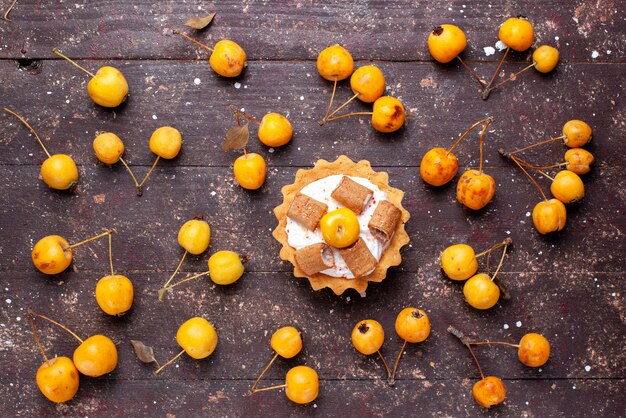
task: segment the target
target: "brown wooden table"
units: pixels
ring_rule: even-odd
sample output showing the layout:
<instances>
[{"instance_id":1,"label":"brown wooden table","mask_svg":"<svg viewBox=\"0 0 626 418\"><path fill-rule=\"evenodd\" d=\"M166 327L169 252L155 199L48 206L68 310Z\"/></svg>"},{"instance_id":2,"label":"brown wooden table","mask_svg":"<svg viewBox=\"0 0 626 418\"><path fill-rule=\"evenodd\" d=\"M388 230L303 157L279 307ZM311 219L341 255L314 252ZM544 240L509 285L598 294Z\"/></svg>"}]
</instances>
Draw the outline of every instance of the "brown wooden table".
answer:
<instances>
[{"instance_id":1,"label":"brown wooden table","mask_svg":"<svg viewBox=\"0 0 626 418\"><path fill-rule=\"evenodd\" d=\"M626 245L624 137L625 132L624 89L626 30L623 1L439 2L429 1L307 2L50 1L18 0L8 22L0 22L0 103L26 116L51 151L70 153L79 164L80 184L74 193L53 192L38 177L43 154L34 139L11 115L1 115L0 290L0 403L2 416L292 416L624 416L626 376L624 281ZM296 169L341 155L370 160L374 167L389 172L392 185L406 191L405 205L413 217L406 226L412 241L403 251L403 265L390 271L385 282L369 286L365 299L350 291L339 298L329 291L312 292L307 281L293 278L291 266L278 258L279 246L270 234L275 225L272 209L281 202L280 187L292 182ZM575 118L587 121L595 130L590 149L598 163L584 179L588 194L582 202L568 207L567 229L548 238L535 232L529 213L540 198L531 184L496 152L499 147L513 149L560 133L563 122ZM476 85L458 64L439 65L430 58L425 43L429 30L438 23L458 23L467 33L469 45L462 57L486 79L502 54L487 56L482 48L495 45L498 25L510 15L526 15L534 24L538 42L558 46L562 59L555 72L543 76L533 70L481 102ZM26 318L29 307L63 322L80 334L107 333L119 347L119 365L114 372L100 379L82 378L78 396L64 405L53 405L40 394L33 377L42 360ZM387 76L388 93L400 98L415 117L398 133L386 135L374 133L367 119L347 119L319 127L332 86L317 75L315 59L320 50L333 43L346 45L360 65L374 60ZM499 185L494 200L481 212L468 212L455 201L453 185L434 190L419 179L420 158L430 147L450 144L466 127L488 114L496 119L485 140L486 169ZM175 290L161 303L155 295L183 253L175 238L182 222L203 213L214 231L210 251L232 249L250 257L245 277L234 286L216 288L208 279ZM107 272L106 239L76 250L73 266L55 278L37 273L30 260L31 247L42 236L55 233L74 241L115 226L113 255L117 271L132 278L137 296L131 313L117 320L102 314L93 296L96 281ZM513 296L485 313L474 310L463 301L462 286L442 277L437 255L449 244L467 242L481 250L509 235L515 242L501 275ZM236 154L220 152L221 138L233 121L228 105L233 103L258 117L270 111L287 114L296 131L291 145L271 151L253 139L249 148L268 160L268 180L259 192L248 192L235 185L231 170ZM476 338L516 342L525 332L542 332L553 345L550 363L538 370L522 366L513 350L501 346L477 350L485 372L504 378L508 391L504 404L487 411L473 403L471 388L479 375L466 349L445 330L452 323ZM350 329L362 318L377 318L388 332L382 352L391 362L402 344L392 329L396 314L407 305L426 309L434 328L427 342L408 347L394 388L386 386L380 360L359 355L350 344ZM307 363L320 373L320 395L313 405L300 406L290 403L281 391L249 395L249 387L272 355L268 340L274 329L292 323L304 333L305 349L293 360L276 362L263 384L280 384L290 366ZM132 182L122 166L106 167L96 161L91 144L96 131L114 131L126 142L126 159L142 177L153 161L147 142L153 129L170 123L184 134L184 146L179 158L159 164L142 197L135 196ZM174 338L178 325L197 314L214 322L221 338L215 354L201 362L185 357L158 377L132 354L129 338L151 343L161 361L179 351ZM246 49L250 65L239 79L223 79L211 71L205 51L172 34L188 16L218 12L211 28L193 36L210 44L222 38L232 38ZM132 89L129 102L114 111L96 106L88 99L84 74L51 53L55 46L91 69L111 63L123 71ZM43 344L49 354L71 355L76 343L61 331L40 323ZM556 143L527 155L546 164L560 161L565 147ZM468 140L457 149L462 167L478 165L477 143ZM507 59L501 76L507 76L529 63L530 53L514 53ZM207 254L187 258L184 274L205 270ZM350 96L348 82L342 82L338 101Z\"/></svg>"}]
</instances>

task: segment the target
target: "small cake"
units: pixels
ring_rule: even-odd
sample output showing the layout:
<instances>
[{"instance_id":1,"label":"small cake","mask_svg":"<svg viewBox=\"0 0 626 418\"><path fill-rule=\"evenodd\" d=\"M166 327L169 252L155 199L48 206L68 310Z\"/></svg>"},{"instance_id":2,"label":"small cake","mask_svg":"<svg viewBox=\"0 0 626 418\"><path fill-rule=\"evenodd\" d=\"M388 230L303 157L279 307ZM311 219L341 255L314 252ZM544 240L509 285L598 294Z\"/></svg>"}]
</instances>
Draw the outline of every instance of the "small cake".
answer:
<instances>
[{"instance_id":1,"label":"small cake","mask_svg":"<svg viewBox=\"0 0 626 418\"><path fill-rule=\"evenodd\" d=\"M410 241L404 227L410 216L401 203L404 193L388 185L388 173L373 171L369 162L363 161L356 163L345 156L341 156L333 163L320 159L311 170L297 170L295 182L282 188L283 203L273 210L279 224L272 234L282 245L279 257L294 264L294 276L308 278L315 291L329 286L336 294L341 294L347 289L354 289L363 295L369 282L379 282L385 279L388 267L399 265L401 261L400 249ZM358 222L358 236L345 247L334 247L325 240L319 223L325 215L342 208L350 209Z\"/></svg>"}]
</instances>

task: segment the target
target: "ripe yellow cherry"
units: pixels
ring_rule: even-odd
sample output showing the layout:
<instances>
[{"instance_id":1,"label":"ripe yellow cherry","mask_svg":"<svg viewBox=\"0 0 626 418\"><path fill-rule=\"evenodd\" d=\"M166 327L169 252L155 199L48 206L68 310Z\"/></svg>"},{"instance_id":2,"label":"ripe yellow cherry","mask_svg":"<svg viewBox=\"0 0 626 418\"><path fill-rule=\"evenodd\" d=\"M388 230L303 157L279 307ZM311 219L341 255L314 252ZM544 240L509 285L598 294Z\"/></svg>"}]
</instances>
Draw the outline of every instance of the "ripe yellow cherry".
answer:
<instances>
[{"instance_id":1,"label":"ripe yellow cherry","mask_svg":"<svg viewBox=\"0 0 626 418\"><path fill-rule=\"evenodd\" d=\"M462 281L467 279L474 275L478 268L478 264L474 249L470 246L466 244L456 244L446 248L442 253L440 257L441 266L446 276L453 280Z\"/></svg>"},{"instance_id":2,"label":"ripe yellow cherry","mask_svg":"<svg viewBox=\"0 0 626 418\"><path fill-rule=\"evenodd\" d=\"M554 199L539 202L534 208L532 214L533 223L538 232L542 234L546 234L562 230L566 224L566 209L564 204L560 200Z\"/></svg>"},{"instance_id":3,"label":"ripe yellow cherry","mask_svg":"<svg viewBox=\"0 0 626 418\"><path fill-rule=\"evenodd\" d=\"M289 143L293 135L293 129L291 124L285 116L277 113L267 113L262 119L258 131L258 138L263 144L272 147L278 147Z\"/></svg>"},{"instance_id":4,"label":"ripe yellow cherry","mask_svg":"<svg viewBox=\"0 0 626 418\"><path fill-rule=\"evenodd\" d=\"M225 77L235 77L239 76L247 65L247 57L243 48L233 41L229 40L221 40L215 44L209 60L211 68L218 74Z\"/></svg>"},{"instance_id":5,"label":"ripe yellow cherry","mask_svg":"<svg viewBox=\"0 0 626 418\"><path fill-rule=\"evenodd\" d=\"M466 301L474 308L482 310L488 309L494 306L500 298L500 289L491 279L487 274L481 273L476 275L475 275L465 282L463 291Z\"/></svg>"},{"instance_id":6,"label":"ripe yellow cherry","mask_svg":"<svg viewBox=\"0 0 626 418\"><path fill-rule=\"evenodd\" d=\"M466 170L461 176L458 181L457 188L457 199L460 203L469 208L475 210L481 209L489 203L494 196L496 187L495 181L492 176L477 170Z\"/></svg>"},{"instance_id":7,"label":"ripe yellow cherry","mask_svg":"<svg viewBox=\"0 0 626 418\"><path fill-rule=\"evenodd\" d=\"M317 372L313 369L307 366L296 366L288 371L286 378L286 387L285 391L286 395L292 402L300 404L306 404L312 402L317 398L319 390L319 380Z\"/></svg>"},{"instance_id":8,"label":"ripe yellow cherry","mask_svg":"<svg viewBox=\"0 0 626 418\"><path fill-rule=\"evenodd\" d=\"M260 188L264 184L266 176L266 163L262 156L256 153L247 153L237 158L234 163L234 176L239 185L244 188L250 190L255 190Z\"/></svg>"},{"instance_id":9,"label":"ripe yellow cherry","mask_svg":"<svg viewBox=\"0 0 626 418\"><path fill-rule=\"evenodd\" d=\"M429 35L428 40L428 46L430 54L435 60L441 63L448 63L460 54L465 49L467 42L464 32L457 26L450 24L444 24L434 28Z\"/></svg>"},{"instance_id":10,"label":"ripe yellow cherry","mask_svg":"<svg viewBox=\"0 0 626 418\"><path fill-rule=\"evenodd\" d=\"M123 142L116 134L109 132L105 132L96 136L93 142L93 148L98 159L100 161L105 164L114 164L118 162L125 150Z\"/></svg>"},{"instance_id":11,"label":"ripe yellow cherry","mask_svg":"<svg viewBox=\"0 0 626 418\"><path fill-rule=\"evenodd\" d=\"M475 383L472 390L473 397L478 404L486 408L502 403L506 396L506 389L502 380L495 376L488 376Z\"/></svg>"},{"instance_id":12,"label":"ripe yellow cherry","mask_svg":"<svg viewBox=\"0 0 626 418\"><path fill-rule=\"evenodd\" d=\"M559 52L556 48L546 45L542 45L533 52L532 57L535 69L542 73L547 73L551 71L555 68L558 63L559 57Z\"/></svg>"},{"instance_id":13,"label":"ripe yellow cherry","mask_svg":"<svg viewBox=\"0 0 626 418\"><path fill-rule=\"evenodd\" d=\"M346 49L339 45L331 45L319 53L317 60L317 68L320 75L325 79L331 81L340 81L350 77L354 70L354 62L352 56Z\"/></svg>"},{"instance_id":14,"label":"ripe yellow cherry","mask_svg":"<svg viewBox=\"0 0 626 418\"><path fill-rule=\"evenodd\" d=\"M51 188L59 190L66 190L72 188L78 181L78 169L73 159L69 156L65 154L55 154L46 159L41 166L41 175L44 182Z\"/></svg>"},{"instance_id":15,"label":"ripe yellow cherry","mask_svg":"<svg viewBox=\"0 0 626 418\"><path fill-rule=\"evenodd\" d=\"M73 360L76 367L82 374L92 377L98 377L111 372L116 368L118 360L118 354L115 344L107 337L103 335L94 335L83 341L75 350L73 356Z\"/></svg>"},{"instance_id":16,"label":"ripe yellow cherry","mask_svg":"<svg viewBox=\"0 0 626 418\"><path fill-rule=\"evenodd\" d=\"M351 88L358 99L366 103L372 103L383 95L385 88L385 79L381 70L377 67L373 65L367 65L359 68L353 73L350 79Z\"/></svg>"},{"instance_id":17,"label":"ripe yellow cherry","mask_svg":"<svg viewBox=\"0 0 626 418\"><path fill-rule=\"evenodd\" d=\"M272 349L279 355L284 358L289 359L294 357L301 351L303 344L300 332L295 328L291 326L287 326L279 329L272 335L270 342Z\"/></svg>"},{"instance_id":18,"label":"ripe yellow cherry","mask_svg":"<svg viewBox=\"0 0 626 418\"><path fill-rule=\"evenodd\" d=\"M458 171L459 165L457 158L453 153L445 149L436 146L427 152L422 159L420 166L420 174L423 181L433 186L441 186L451 181L455 176Z\"/></svg>"},{"instance_id":19,"label":"ripe yellow cherry","mask_svg":"<svg viewBox=\"0 0 626 418\"><path fill-rule=\"evenodd\" d=\"M35 245L32 251L32 260L37 269L43 273L51 275L60 273L66 269L70 264L72 260L72 251L68 242L63 237L56 235L49 235L39 240Z\"/></svg>"},{"instance_id":20,"label":"ripe yellow cherry","mask_svg":"<svg viewBox=\"0 0 626 418\"><path fill-rule=\"evenodd\" d=\"M404 107L399 100L390 96L383 96L374 101L372 118L371 122L374 129L380 132L387 133L396 131L404 125L406 116Z\"/></svg>"},{"instance_id":21,"label":"ripe yellow cherry","mask_svg":"<svg viewBox=\"0 0 626 418\"><path fill-rule=\"evenodd\" d=\"M191 357L195 359L202 359L207 357L212 354L216 347L218 340L218 336L213 325L203 318L199 317L195 317L188 320L180 326L177 332L176 337L177 342L186 353Z\"/></svg>"},{"instance_id":22,"label":"ripe yellow cherry","mask_svg":"<svg viewBox=\"0 0 626 418\"><path fill-rule=\"evenodd\" d=\"M567 163L566 168L571 171L579 175L585 174L589 172L593 163L594 163L595 159L592 153L582 148L571 148L565 152L564 158L566 163Z\"/></svg>"},{"instance_id":23,"label":"ripe yellow cherry","mask_svg":"<svg viewBox=\"0 0 626 418\"><path fill-rule=\"evenodd\" d=\"M351 338L352 343L356 350L365 355L370 355L379 351L384 342L384 330L381 324L377 321L371 319L367 319L356 324L352 331Z\"/></svg>"},{"instance_id":24,"label":"ripe yellow cherry","mask_svg":"<svg viewBox=\"0 0 626 418\"><path fill-rule=\"evenodd\" d=\"M320 219L320 228L325 242L331 246L337 248L344 248L353 244L359 239L360 227L358 219L354 212L347 208L340 208L327 213Z\"/></svg>"},{"instance_id":25,"label":"ripe yellow cherry","mask_svg":"<svg viewBox=\"0 0 626 418\"><path fill-rule=\"evenodd\" d=\"M89 82L87 87L89 95L93 102L101 106L113 108L118 106L125 101L129 90L127 82L123 74L117 68L110 66L102 66L96 73Z\"/></svg>"},{"instance_id":26,"label":"ripe yellow cherry","mask_svg":"<svg viewBox=\"0 0 626 418\"><path fill-rule=\"evenodd\" d=\"M182 136L178 130L169 126L164 126L155 130L151 136L149 143L150 150L159 157L166 159L172 159L176 157L180 151L182 144Z\"/></svg>"},{"instance_id":27,"label":"ripe yellow cherry","mask_svg":"<svg viewBox=\"0 0 626 418\"><path fill-rule=\"evenodd\" d=\"M427 339L430 334L431 327L429 319L427 315L422 309L410 308L404 308L398 315L395 322L395 330L399 337L410 343L418 343Z\"/></svg>"},{"instance_id":28,"label":"ripe yellow cherry","mask_svg":"<svg viewBox=\"0 0 626 418\"><path fill-rule=\"evenodd\" d=\"M56 357L44 362L37 371L36 376L36 382L42 394L51 401L57 403L65 402L73 398L77 392L79 385L79 374L72 360L67 357Z\"/></svg>"},{"instance_id":29,"label":"ripe yellow cherry","mask_svg":"<svg viewBox=\"0 0 626 418\"><path fill-rule=\"evenodd\" d=\"M208 268L210 273L210 277L213 282L220 285L228 285L237 281L244 274L244 266L238 254L232 251L218 251L209 258L208 263Z\"/></svg>"},{"instance_id":30,"label":"ripe yellow cherry","mask_svg":"<svg viewBox=\"0 0 626 418\"><path fill-rule=\"evenodd\" d=\"M134 297L134 290L132 282L126 276L120 275L109 275L101 278L96 285L95 294L97 303L102 310L108 315L121 316L130 310L132 306Z\"/></svg>"},{"instance_id":31,"label":"ripe yellow cherry","mask_svg":"<svg viewBox=\"0 0 626 418\"><path fill-rule=\"evenodd\" d=\"M583 121L579 120L570 120L564 124L563 129L564 142L568 147L573 148L581 147L591 140L592 136L592 130L590 126Z\"/></svg>"},{"instance_id":32,"label":"ripe yellow cherry","mask_svg":"<svg viewBox=\"0 0 626 418\"><path fill-rule=\"evenodd\" d=\"M585 194L585 190L583 182L577 174L568 170L563 170L558 172L550 186L551 194L557 199L566 204L581 200Z\"/></svg>"},{"instance_id":33,"label":"ripe yellow cherry","mask_svg":"<svg viewBox=\"0 0 626 418\"><path fill-rule=\"evenodd\" d=\"M210 243L211 231L209 223L201 219L193 219L184 223L179 230L178 237L178 243L187 251L192 254L197 255L203 253L208 247Z\"/></svg>"},{"instance_id":34,"label":"ripe yellow cherry","mask_svg":"<svg viewBox=\"0 0 626 418\"><path fill-rule=\"evenodd\" d=\"M498 36L501 41L513 50L520 52L527 50L531 46L534 41L534 30L532 25L525 17L513 17L506 20L500 27Z\"/></svg>"},{"instance_id":35,"label":"ripe yellow cherry","mask_svg":"<svg viewBox=\"0 0 626 418\"><path fill-rule=\"evenodd\" d=\"M544 336L536 333L528 333L523 336L519 343L518 356L519 361L525 365L531 367L541 367L548 361L550 354L550 344Z\"/></svg>"}]
</instances>

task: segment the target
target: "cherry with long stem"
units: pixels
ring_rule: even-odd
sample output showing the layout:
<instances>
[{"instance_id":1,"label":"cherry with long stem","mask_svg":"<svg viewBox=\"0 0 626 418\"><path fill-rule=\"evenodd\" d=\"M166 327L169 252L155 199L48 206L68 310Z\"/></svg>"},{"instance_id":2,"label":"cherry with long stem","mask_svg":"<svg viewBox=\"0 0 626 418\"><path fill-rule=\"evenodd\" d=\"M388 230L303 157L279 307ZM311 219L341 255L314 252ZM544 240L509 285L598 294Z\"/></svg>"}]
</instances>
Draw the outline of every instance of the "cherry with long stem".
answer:
<instances>
[{"instance_id":1,"label":"cherry with long stem","mask_svg":"<svg viewBox=\"0 0 626 418\"><path fill-rule=\"evenodd\" d=\"M51 156L40 137L39 137L37 133L25 119L15 112L4 106L3 110L12 115L16 117L35 137L39 143L46 155L47 155L49 159Z\"/></svg>"},{"instance_id":2,"label":"cherry with long stem","mask_svg":"<svg viewBox=\"0 0 626 418\"><path fill-rule=\"evenodd\" d=\"M496 69L490 81L484 89L481 95L481 99L483 100L487 100L491 91L491 87L493 84L506 58L509 52L510 48L508 46Z\"/></svg>"},{"instance_id":3,"label":"cherry with long stem","mask_svg":"<svg viewBox=\"0 0 626 418\"><path fill-rule=\"evenodd\" d=\"M485 88L485 83L478 76L465 62L465 61L460 58L461 57L457 55L456 57L463 66L469 73L472 77L475 80L480 84L481 88Z\"/></svg>"},{"instance_id":4,"label":"cherry with long stem","mask_svg":"<svg viewBox=\"0 0 626 418\"><path fill-rule=\"evenodd\" d=\"M91 72L86 69L56 49L53 49L52 52L61 57L73 65L92 77L96 76Z\"/></svg>"}]
</instances>

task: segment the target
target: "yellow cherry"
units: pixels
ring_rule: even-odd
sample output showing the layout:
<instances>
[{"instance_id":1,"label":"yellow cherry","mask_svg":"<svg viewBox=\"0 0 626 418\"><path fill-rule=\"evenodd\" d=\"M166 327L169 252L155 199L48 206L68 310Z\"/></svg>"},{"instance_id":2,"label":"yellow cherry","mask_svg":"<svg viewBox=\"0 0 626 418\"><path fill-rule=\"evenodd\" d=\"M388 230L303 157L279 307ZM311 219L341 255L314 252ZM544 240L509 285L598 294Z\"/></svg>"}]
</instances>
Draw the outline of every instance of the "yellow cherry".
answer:
<instances>
[{"instance_id":1,"label":"yellow cherry","mask_svg":"<svg viewBox=\"0 0 626 418\"><path fill-rule=\"evenodd\" d=\"M470 278L464 285L463 291L466 301L474 308L482 310L488 309L494 306L500 298L500 289L491 279L487 274L481 273Z\"/></svg>"},{"instance_id":2,"label":"yellow cherry","mask_svg":"<svg viewBox=\"0 0 626 418\"><path fill-rule=\"evenodd\" d=\"M566 168L571 171L579 175L585 174L589 172L591 168L590 166L594 163L595 159L592 153L582 148L572 148L567 150L564 156L565 162L567 163Z\"/></svg>"},{"instance_id":3,"label":"yellow cherry","mask_svg":"<svg viewBox=\"0 0 626 418\"><path fill-rule=\"evenodd\" d=\"M92 377L98 377L111 372L116 368L118 360L118 354L115 344L107 337L103 335L94 335L83 341L75 350L73 356L73 360L78 371L85 375Z\"/></svg>"},{"instance_id":4,"label":"yellow cherry","mask_svg":"<svg viewBox=\"0 0 626 418\"><path fill-rule=\"evenodd\" d=\"M300 332L295 328L291 326L287 326L279 329L272 335L270 342L272 349L279 355L284 358L289 359L294 357L301 351L303 344Z\"/></svg>"},{"instance_id":5,"label":"yellow cherry","mask_svg":"<svg viewBox=\"0 0 626 418\"><path fill-rule=\"evenodd\" d=\"M193 219L184 223L179 230L178 235L178 244L191 254L197 255L202 253L209 247L211 235L211 230L208 222L200 219Z\"/></svg>"},{"instance_id":6,"label":"yellow cherry","mask_svg":"<svg viewBox=\"0 0 626 418\"><path fill-rule=\"evenodd\" d=\"M215 44L209 61L211 68L218 74L225 77L235 77L239 76L247 65L247 59L246 54L242 47L233 41L229 40L221 40Z\"/></svg>"},{"instance_id":7,"label":"yellow cherry","mask_svg":"<svg viewBox=\"0 0 626 418\"><path fill-rule=\"evenodd\" d=\"M525 17L513 17L508 19L500 26L498 35L500 40L506 45L512 49L519 52L525 51L531 46L534 41L534 30L532 25Z\"/></svg>"},{"instance_id":8,"label":"yellow cherry","mask_svg":"<svg viewBox=\"0 0 626 418\"><path fill-rule=\"evenodd\" d=\"M461 176L458 181L457 188L457 199L460 203L469 208L475 210L480 210L488 204L494 196L496 187L495 181L492 176L477 170L466 170Z\"/></svg>"},{"instance_id":9,"label":"yellow cherry","mask_svg":"<svg viewBox=\"0 0 626 418\"><path fill-rule=\"evenodd\" d=\"M443 24L434 28L429 35L428 40L428 46L431 56L437 61L441 63L448 63L460 54L465 49L467 42L464 32L457 26L450 24Z\"/></svg>"},{"instance_id":10,"label":"yellow cherry","mask_svg":"<svg viewBox=\"0 0 626 418\"><path fill-rule=\"evenodd\" d=\"M42 394L52 402L59 403L68 401L74 397L78 390L79 384L79 374L72 360L67 357L56 357L44 362L37 371L36 376L36 382Z\"/></svg>"},{"instance_id":11,"label":"yellow cherry","mask_svg":"<svg viewBox=\"0 0 626 418\"><path fill-rule=\"evenodd\" d=\"M545 201L539 202L533 209L532 215L533 223L538 232L545 234L562 230L566 224L566 209L564 204L560 201L556 199L551 199Z\"/></svg>"},{"instance_id":12,"label":"yellow cherry","mask_svg":"<svg viewBox=\"0 0 626 418\"><path fill-rule=\"evenodd\" d=\"M320 219L320 228L325 242L331 246L337 248L344 248L353 244L359 239L360 227L358 219L354 212L347 208L340 208L327 213Z\"/></svg>"},{"instance_id":13,"label":"yellow cherry","mask_svg":"<svg viewBox=\"0 0 626 418\"><path fill-rule=\"evenodd\" d=\"M285 391L286 395L292 402L300 404L306 404L312 402L317 398L319 390L319 379L316 371L308 366L296 366L288 371L286 378L286 387Z\"/></svg>"},{"instance_id":14,"label":"yellow cherry","mask_svg":"<svg viewBox=\"0 0 626 418\"><path fill-rule=\"evenodd\" d=\"M120 275L109 275L101 278L96 285L95 293L97 304L106 314L114 316L122 316L131 309L134 297L134 290L132 282L126 276Z\"/></svg>"},{"instance_id":15,"label":"yellow cherry","mask_svg":"<svg viewBox=\"0 0 626 418\"><path fill-rule=\"evenodd\" d=\"M266 175L266 164L264 159L259 154L253 153L247 153L237 158L234 163L234 176L239 185L244 188L250 190L255 190L260 188L264 184Z\"/></svg>"},{"instance_id":16,"label":"yellow cherry","mask_svg":"<svg viewBox=\"0 0 626 418\"><path fill-rule=\"evenodd\" d=\"M51 275L60 273L66 269L70 264L72 260L72 251L68 242L63 237L56 235L49 235L39 240L35 245L32 251L32 260L36 268L43 273Z\"/></svg>"},{"instance_id":17,"label":"yellow cherry","mask_svg":"<svg viewBox=\"0 0 626 418\"><path fill-rule=\"evenodd\" d=\"M486 408L502 403L506 396L506 389L502 380L495 376L488 376L475 383L472 390L472 394L476 402L480 405Z\"/></svg>"},{"instance_id":18,"label":"yellow cherry","mask_svg":"<svg viewBox=\"0 0 626 418\"><path fill-rule=\"evenodd\" d=\"M385 88L385 79L381 70L377 67L373 65L367 65L359 68L353 73L350 79L351 88L358 99L366 103L372 103L383 95Z\"/></svg>"},{"instance_id":19,"label":"yellow cherry","mask_svg":"<svg viewBox=\"0 0 626 418\"><path fill-rule=\"evenodd\" d=\"M277 113L267 113L262 119L258 131L259 140L265 145L272 147L278 147L289 143L293 135L293 129L291 124L285 116Z\"/></svg>"},{"instance_id":20,"label":"yellow cherry","mask_svg":"<svg viewBox=\"0 0 626 418\"><path fill-rule=\"evenodd\" d=\"M518 358L520 362L529 367L541 367L548 361L550 354L550 342L543 336L536 333L529 333L524 335L520 341L518 351Z\"/></svg>"},{"instance_id":21,"label":"yellow cherry","mask_svg":"<svg viewBox=\"0 0 626 418\"><path fill-rule=\"evenodd\" d=\"M378 321L371 319L366 319L368 320L359 321L353 329L351 336L352 343L356 350L365 355L370 355L378 352L384 343L384 330L382 326Z\"/></svg>"},{"instance_id":22,"label":"yellow cherry","mask_svg":"<svg viewBox=\"0 0 626 418\"><path fill-rule=\"evenodd\" d=\"M123 142L116 134L109 132L98 134L93 142L93 148L98 160L105 164L114 164L118 162L125 150Z\"/></svg>"},{"instance_id":23,"label":"yellow cherry","mask_svg":"<svg viewBox=\"0 0 626 418\"><path fill-rule=\"evenodd\" d=\"M446 248L442 253L440 257L440 264L445 274L452 280L461 281L468 279L478 270L478 264L474 249L470 246L466 244L456 244Z\"/></svg>"},{"instance_id":24,"label":"yellow cherry","mask_svg":"<svg viewBox=\"0 0 626 418\"><path fill-rule=\"evenodd\" d=\"M457 157L451 152L445 149L438 147L429 150L422 159L420 166L420 175L423 181L433 186L441 186L451 181L455 176L458 171L459 165Z\"/></svg>"},{"instance_id":25,"label":"yellow cherry","mask_svg":"<svg viewBox=\"0 0 626 418\"><path fill-rule=\"evenodd\" d=\"M396 131L404 126L406 116L404 107L399 100L390 96L382 96L374 102L372 118L371 122L374 129L380 132L387 133Z\"/></svg>"},{"instance_id":26,"label":"yellow cherry","mask_svg":"<svg viewBox=\"0 0 626 418\"><path fill-rule=\"evenodd\" d=\"M209 258L208 263L208 269L210 273L210 277L213 282L220 285L228 285L234 283L241 278L244 272L244 266L238 254L232 251L218 251Z\"/></svg>"},{"instance_id":27,"label":"yellow cherry","mask_svg":"<svg viewBox=\"0 0 626 418\"><path fill-rule=\"evenodd\" d=\"M410 308L404 308L398 315L395 322L395 330L399 337L410 343L417 343L422 342L427 339L430 334L431 328L430 322L428 317L424 310L408 307Z\"/></svg>"},{"instance_id":28,"label":"yellow cherry","mask_svg":"<svg viewBox=\"0 0 626 418\"><path fill-rule=\"evenodd\" d=\"M546 73L550 72L557 66L559 58L559 52L556 48L546 45L542 45L533 52L532 57L535 69L542 73Z\"/></svg>"},{"instance_id":29,"label":"yellow cherry","mask_svg":"<svg viewBox=\"0 0 626 418\"><path fill-rule=\"evenodd\" d=\"M73 159L69 156L65 154L55 154L46 159L41 166L41 175L44 182L51 188L59 190L66 190L72 188L78 181L78 169Z\"/></svg>"},{"instance_id":30,"label":"yellow cherry","mask_svg":"<svg viewBox=\"0 0 626 418\"><path fill-rule=\"evenodd\" d=\"M89 95L94 102L100 106L113 108L118 106L125 101L129 90L127 82L123 74L117 68L110 66L104 66L99 69L89 82L87 87Z\"/></svg>"},{"instance_id":31,"label":"yellow cherry","mask_svg":"<svg viewBox=\"0 0 626 418\"><path fill-rule=\"evenodd\" d=\"M317 59L317 68L320 75L325 79L331 81L340 81L350 77L354 70L354 62L352 56L346 49L339 45L332 45L320 52Z\"/></svg>"},{"instance_id":32,"label":"yellow cherry","mask_svg":"<svg viewBox=\"0 0 626 418\"><path fill-rule=\"evenodd\" d=\"M169 126L164 126L155 130L151 136L149 143L150 150L159 157L166 159L173 159L179 154L182 144L182 136L178 130Z\"/></svg>"},{"instance_id":33,"label":"yellow cherry","mask_svg":"<svg viewBox=\"0 0 626 418\"><path fill-rule=\"evenodd\" d=\"M570 120L564 124L563 129L564 142L568 147L572 148L576 148L581 147L591 140L592 136L592 130L590 126L583 121L579 120Z\"/></svg>"},{"instance_id":34,"label":"yellow cherry","mask_svg":"<svg viewBox=\"0 0 626 418\"><path fill-rule=\"evenodd\" d=\"M203 359L211 355L217 346L218 336L213 325L203 318L199 317L195 317L188 320L180 326L177 332L176 337L177 342L186 353L191 357L195 359Z\"/></svg>"},{"instance_id":35,"label":"yellow cherry","mask_svg":"<svg viewBox=\"0 0 626 418\"><path fill-rule=\"evenodd\" d=\"M566 204L581 200L585 194L585 190L583 182L577 174L568 170L563 170L558 172L551 184L550 189L553 196L557 199Z\"/></svg>"}]
</instances>

